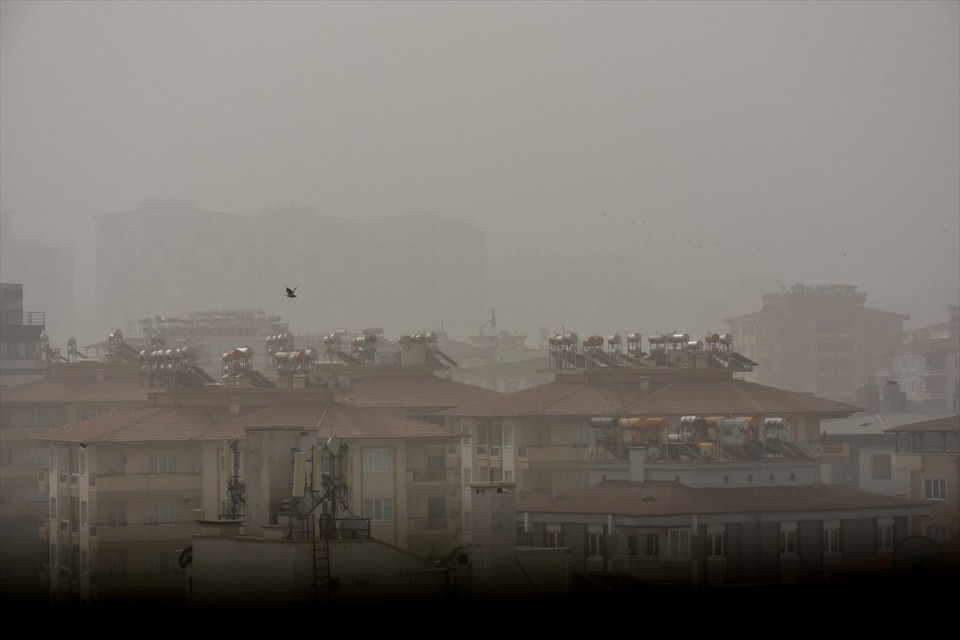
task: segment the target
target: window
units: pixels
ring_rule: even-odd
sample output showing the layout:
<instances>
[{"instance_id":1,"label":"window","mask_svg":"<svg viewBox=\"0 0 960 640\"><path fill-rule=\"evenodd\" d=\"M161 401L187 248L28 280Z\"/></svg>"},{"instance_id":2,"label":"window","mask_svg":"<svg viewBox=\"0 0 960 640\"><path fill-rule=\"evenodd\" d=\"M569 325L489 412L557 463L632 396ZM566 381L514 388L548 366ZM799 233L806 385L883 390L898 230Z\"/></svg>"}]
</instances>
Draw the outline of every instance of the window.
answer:
<instances>
[{"instance_id":1,"label":"window","mask_svg":"<svg viewBox=\"0 0 960 640\"><path fill-rule=\"evenodd\" d=\"M363 451L363 471L366 473L393 472L393 461L392 450L389 448L365 448Z\"/></svg>"},{"instance_id":2,"label":"window","mask_svg":"<svg viewBox=\"0 0 960 640\"><path fill-rule=\"evenodd\" d=\"M839 521L826 521L823 525L823 549L824 553L831 553L835 554L840 552L840 525Z\"/></svg>"},{"instance_id":3,"label":"window","mask_svg":"<svg viewBox=\"0 0 960 640\"><path fill-rule=\"evenodd\" d=\"M588 557L603 557L603 525L588 525Z\"/></svg>"},{"instance_id":4,"label":"window","mask_svg":"<svg viewBox=\"0 0 960 640\"><path fill-rule=\"evenodd\" d=\"M151 524L159 524L176 522L176 509L174 505L170 503L156 503L152 509L149 518Z\"/></svg>"},{"instance_id":5,"label":"window","mask_svg":"<svg viewBox=\"0 0 960 640\"><path fill-rule=\"evenodd\" d=\"M947 539L948 530L945 524L928 523L924 525L924 535L935 542L940 543L945 542Z\"/></svg>"},{"instance_id":6,"label":"window","mask_svg":"<svg viewBox=\"0 0 960 640\"><path fill-rule=\"evenodd\" d=\"M926 477L923 482L923 499L928 500L947 501L946 489L947 487L945 478L938 478Z\"/></svg>"},{"instance_id":7,"label":"window","mask_svg":"<svg viewBox=\"0 0 960 640\"><path fill-rule=\"evenodd\" d=\"M546 532L546 547L556 548L561 546L562 539L561 532L561 525L557 524L548 524Z\"/></svg>"},{"instance_id":8,"label":"window","mask_svg":"<svg viewBox=\"0 0 960 640\"><path fill-rule=\"evenodd\" d=\"M503 478L504 482L513 482L514 478L514 474L513 470L505 469L503 472Z\"/></svg>"},{"instance_id":9,"label":"window","mask_svg":"<svg viewBox=\"0 0 960 640\"><path fill-rule=\"evenodd\" d=\"M781 555L797 555L797 527L796 523L781 523L780 528L780 551Z\"/></svg>"},{"instance_id":10,"label":"window","mask_svg":"<svg viewBox=\"0 0 960 640\"><path fill-rule=\"evenodd\" d=\"M512 431L507 429L508 434L505 438L505 430L502 423L496 422L491 423L485 422L479 422L477 426L477 454L487 454L489 449L489 454L495 456L500 455L501 446L512 446ZM509 438L510 444L506 445L505 440Z\"/></svg>"},{"instance_id":11,"label":"window","mask_svg":"<svg viewBox=\"0 0 960 640\"><path fill-rule=\"evenodd\" d=\"M101 410L98 408L78 408L76 411L76 420L79 422L88 420L99 417L101 414Z\"/></svg>"},{"instance_id":12,"label":"window","mask_svg":"<svg viewBox=\"0 0 960 640\"><path fill-rule=\"evenodd\" d=\"M886 480L892 478L892 466L891 462L892 456L888 454L877 454L871 456L871 479L876 480Z\"/></svg>"},{"instance_id":13,"label":"window","mask_svg":"<svg viewBox=\"0 0 960 640\"><path fill-rule=\"evenodd\" d=\"M647 557L659 557L659 536L654 532L652 533L642 532L640 534L628 536L628 552L630 556Z\"/></svg>"},{"instance_id":14,"label":"window","mask_svg":"<svg viewBox=\"0 0 960 640\"><path fill-rule=\"evenodd\" d=\"M690 530L686 528L682 529L669 529L667 537L668 553L668 557L672 560L685 560L690 558Z\"/></svg>"},{"instance_id":15,"label":"window","mask_svg":"<svg viewBox=\"0 0 960 640\"><path fill-rule=\"evenodd\" d=\"M364 500L364 517L372 521L393 521L393 498L368 498Z\"/></svg>"},{"instance_id":16,"label":"window","mask_svg":"<svg viewBox=\"0 0 960 640\"><path fill-rule=\"evenodd\" d=\"M894 519L889 518L879 518L877 522L878 527L877 532L877 544L879 552L893 552L893 531Z\"/></svg>"},{"instance_id":17,"label":"window","mask_svg":"<svg viewBox=\"0 0 960 640\"><path fill-rule=\"evenodd\" d=\"M163 474L176 473L176 460L173 454L162 452L151 453L149 459L149 473L158 474Z\"/></svg>"},{"instance_id":18,"label":"window","mask_svg":"<svg viewBox=\"0 0 960 640\"><path fill-rule=\"evenodd\" d=\"M707 557L720 558L724 557L725 553L725 529L724 525L708 525L706 537L706 553Z\"/></svg>"}]
</instances>

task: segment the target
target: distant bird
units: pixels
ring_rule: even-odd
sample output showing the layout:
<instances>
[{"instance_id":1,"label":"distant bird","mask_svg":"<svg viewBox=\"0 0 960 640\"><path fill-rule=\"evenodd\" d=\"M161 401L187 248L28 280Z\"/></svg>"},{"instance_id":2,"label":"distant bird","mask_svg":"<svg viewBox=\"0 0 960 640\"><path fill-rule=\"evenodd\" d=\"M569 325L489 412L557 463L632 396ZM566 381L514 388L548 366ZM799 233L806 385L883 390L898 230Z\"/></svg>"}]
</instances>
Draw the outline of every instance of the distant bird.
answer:
<instances>
[{"instance_id":1,"label":"distant bird","mask_svg":"<svg viewBox=\"0 0 960 640\"><path fill-rule=\"evenodd\" d=\"M286 289L286 296L291 298L295 298L296 297L295 292L297 287L292 288L291 290L288 286Z\"/></svg>"}]
</instances>

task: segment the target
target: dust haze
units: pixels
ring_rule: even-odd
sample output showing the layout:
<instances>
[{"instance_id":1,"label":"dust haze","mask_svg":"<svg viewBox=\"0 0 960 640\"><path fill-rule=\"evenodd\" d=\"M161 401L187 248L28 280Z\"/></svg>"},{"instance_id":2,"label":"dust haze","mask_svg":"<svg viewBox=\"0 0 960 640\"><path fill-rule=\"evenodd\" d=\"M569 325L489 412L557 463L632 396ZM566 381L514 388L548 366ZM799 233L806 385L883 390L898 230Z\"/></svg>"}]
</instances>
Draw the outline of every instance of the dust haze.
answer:
<instances>
[{"instance_id":1,"label":"dust haze","mask_svg":"<svg viewBox=\"0 0 960 640\"><path fill-rule=\"evenodd\" d=\"M77 331L90 341L94 295L94 215L134 210L142 200L185 197L204 210L246 214L284 203L316 207L320 215L369 220L423 209L473 221L487 231L489 270L483 309L495 307L500 327L533 336L543 327L591 333L722 330L722 318L759 309L761 295L795 283L858 285L867 295L867 306L911 315L907 328L941 322L960 296L960 2L151 2L0 2L0 206L13 212L16 233L76 246ZM298 331L326 331L337 327L297 326ZM390 327L397 334L420 327ZM453 327L464 338L472 327Z\"/></svg>"}]
</instances>

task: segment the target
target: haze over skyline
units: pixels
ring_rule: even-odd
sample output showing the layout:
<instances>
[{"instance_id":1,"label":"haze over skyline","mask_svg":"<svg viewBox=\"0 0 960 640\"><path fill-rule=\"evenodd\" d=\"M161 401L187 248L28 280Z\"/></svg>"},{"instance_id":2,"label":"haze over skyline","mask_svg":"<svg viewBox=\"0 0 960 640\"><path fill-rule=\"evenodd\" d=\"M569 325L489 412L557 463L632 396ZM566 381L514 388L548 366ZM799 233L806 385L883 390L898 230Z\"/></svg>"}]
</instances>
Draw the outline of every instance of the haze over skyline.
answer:
<instances>
[{"instance_id":1,"label":"haze over skyline","mask_svg":"<svg viewBox=\"0 0 960 640\"><path fill-rule=\"evenodd\" d=\"M130 210L153 198L187 198L204 210L249 214L285 202L318 208L319 215L370 220L423 209L473 221L488 231L490 271L487 306L496 307L500 327L533 335L540 326L602 332L718 329L723 316L760 309L760 294L793 284L853 283L868 295L867 306L911 315L910 327L943 321L948 305L960 304L960 2L118 2L4 1L0 3L0 207L15 211L15 232L76 245L79 312L93 290L94 215ZM706 304L708 326L681 323ZM644 307L642 296L658 301L656 311Z\"/></svg>"}]
</instances>

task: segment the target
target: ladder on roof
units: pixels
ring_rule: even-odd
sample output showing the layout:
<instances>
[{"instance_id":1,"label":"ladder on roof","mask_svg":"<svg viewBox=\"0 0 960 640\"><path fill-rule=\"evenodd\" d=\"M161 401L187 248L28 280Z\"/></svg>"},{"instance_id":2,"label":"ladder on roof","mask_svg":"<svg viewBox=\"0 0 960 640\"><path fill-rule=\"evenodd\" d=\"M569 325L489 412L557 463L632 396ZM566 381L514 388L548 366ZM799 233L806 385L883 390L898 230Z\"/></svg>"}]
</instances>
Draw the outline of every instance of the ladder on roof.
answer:
<instances>
[{"instance_id":1,"label":"ladder on roof","mask_svg":"<svg viewBox=\"0 0 960 640\"><path fill-rule=\"evenodd\" d=\"M328 601L330 597L331 586L329 537L325 534L328 516L321 513L312 513L309 518L313 551L314 577L313 587L316 601Z\"/></svg>"}]
</instances>

